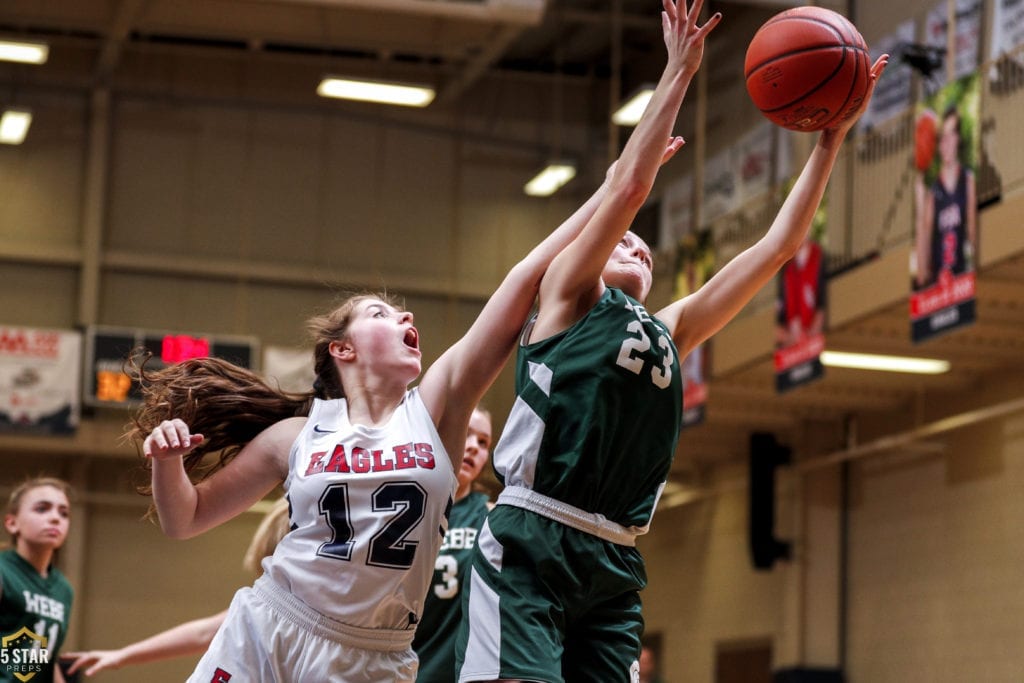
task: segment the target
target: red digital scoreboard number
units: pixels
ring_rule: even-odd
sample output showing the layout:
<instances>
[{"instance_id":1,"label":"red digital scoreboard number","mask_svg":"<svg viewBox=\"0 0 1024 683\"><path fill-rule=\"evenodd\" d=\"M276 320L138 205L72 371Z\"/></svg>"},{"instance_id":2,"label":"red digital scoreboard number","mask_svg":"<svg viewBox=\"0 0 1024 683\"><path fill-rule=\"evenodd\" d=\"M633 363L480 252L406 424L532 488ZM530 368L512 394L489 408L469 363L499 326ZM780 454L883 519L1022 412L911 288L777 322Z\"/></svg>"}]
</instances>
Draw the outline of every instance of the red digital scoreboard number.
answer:
<instances>
[{"instance_id":1,"label":"red digital scoreboard number","mask_svg":"<svg viewBox=\"0 0 1024 683\"><path fill-rule=\"evenodd\" d=\"M147 370L154 371L172 364L199 357L217 357L246 368L254 369L258 345L256 338L164 332L96 326L86 329L86 358L83 386L84 391L83 404L89 406L136 406L141 398L140 387L124 372L126 360L131 353L143 349L150 359L146 364Z\"/></svg>"},{"instance_id":2,"label":"red digital scoreboard number","mask_svg":"<svg viewBox=\"0 0 1024 683\"><path fill-rule=\"evenodd\" d=\"M162 339L161 344L160 359L167 364L171 364L195 358L210 356L211 345L209 340L205 338L186 335L165 335Z\"/></svg>"}]
</instances>

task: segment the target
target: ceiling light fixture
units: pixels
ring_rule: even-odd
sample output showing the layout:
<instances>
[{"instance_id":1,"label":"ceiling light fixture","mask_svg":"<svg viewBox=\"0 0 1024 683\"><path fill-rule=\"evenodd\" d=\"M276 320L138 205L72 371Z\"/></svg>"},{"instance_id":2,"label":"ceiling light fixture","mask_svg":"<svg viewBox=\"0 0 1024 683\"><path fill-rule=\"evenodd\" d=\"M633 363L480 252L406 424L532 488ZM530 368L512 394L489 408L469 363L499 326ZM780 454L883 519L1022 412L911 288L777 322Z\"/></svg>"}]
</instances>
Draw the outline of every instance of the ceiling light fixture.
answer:
<instances>
[{"instance_id":1,"label":"ceiling light fixture","mask_svg":"<svg viewBox=\"0 0 1024 683\"><path fill-rule=\"evenodd\" d=\"M431 103L435 96L435 90L429 86L387 81L379 81L330 76L323 79L317 89L317 94L324 97L415 107L425 107Z\"/></svg>"},{"instance_id":2,"label":"ceiling light fixture","mask_svg":"<svg viewBox=\"0 0 1024 683\"><path fill-rule=\"evenodd\" d=\"M23 41L17 41L2 39L0 43L0 61L7 61L31 64L44 64L48 58L48 45L44 43Z\"/></svg>"},{"instance_id":3,"label":"ceiling light fixture","mask_svg":"<svg viewBox=\"0 0 1024 683\"><path fill-rule=\"evenodd\" d=\"M0 143L4 144L15 145L21 144L24 140L26 136L32 120L32 115L30 111L23 109L19 109L7 108L0 117Z\"/></svg>"},{"instance_id":4,"label":"ceiling light fixture","mask_svg":"<svg viewBox=\"0 0 1024 683\"><path fill-rule=\"evenodd\" d=\"M565 162L556 162L550 164L524 186L524 191L527 195L537 197L545 197L551 195L568 182L576 175L575 165Z\"/></svg>"},{"instance_id":5,"label":"ceiling light fixture","mask_svg":"<svg viewBox=\"0 0 1024 683\"><path fill-rule=\"evenodd\" d=\"M654 92L654 86L645 85L636 92L613 113L612 120L616 125L625 126L635 126L640 120Z\"/></svg>"},{"instance_id":6,"label":"ceiling light fixture","mask_svg":"<svg viewBox=\"0 0 1024 683\"><path fill-rule=\"evenodd\" d=\"M831 351L824 351L821 355L822 364L827 366L871 370L920 374L941 374L949 371L950 363L946 360L857 353Z\"/></svg>"}]
</instances>

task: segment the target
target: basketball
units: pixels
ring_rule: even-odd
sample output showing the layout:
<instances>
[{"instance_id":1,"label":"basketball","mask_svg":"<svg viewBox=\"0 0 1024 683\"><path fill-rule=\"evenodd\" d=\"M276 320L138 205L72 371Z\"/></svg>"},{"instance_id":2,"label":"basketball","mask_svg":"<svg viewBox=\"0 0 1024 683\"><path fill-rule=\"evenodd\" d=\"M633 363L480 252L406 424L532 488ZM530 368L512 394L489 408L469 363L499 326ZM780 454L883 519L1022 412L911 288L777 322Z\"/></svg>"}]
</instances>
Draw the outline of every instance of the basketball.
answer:
<instances>
[{"instance_id":1,"label":"basketball","mask_svg":"<svg viewBox=\"0 0 1024 683\"><path fill-rule=\"evenodd\" d=\"M784 128L797 131L816 131L839 124L853 114L866 96L870 81L870 55L862 36L850 21L836 12L821 7L805 6L783 11L765 22L755 34L747 49L744 70L747 90L755 105L772 122Z\"/></svg>"},{"instance_id":2,"label":"basketball","mask_svg":"<svg viewBox=\"0 0 1024 683\"><path fill-rule=\"evenodd\" d=\"M926 109L918 116L915 126L915 167L921 172L926 171L930 165L934 156L937 137L937 115L930 109Z\"/></svg>"}]
</instances>

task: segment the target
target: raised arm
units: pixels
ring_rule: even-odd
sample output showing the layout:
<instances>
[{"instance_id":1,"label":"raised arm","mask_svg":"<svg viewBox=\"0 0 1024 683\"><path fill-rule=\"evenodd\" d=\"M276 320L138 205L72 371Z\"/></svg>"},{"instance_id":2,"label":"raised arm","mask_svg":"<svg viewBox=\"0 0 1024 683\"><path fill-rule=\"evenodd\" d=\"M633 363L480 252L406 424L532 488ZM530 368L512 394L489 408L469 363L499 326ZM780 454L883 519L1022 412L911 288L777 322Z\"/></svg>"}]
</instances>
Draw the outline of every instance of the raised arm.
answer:
<instances>
[{"instance_id":1,"label":"raised arm","mask_svg":"<svg viewBox=\"0 0 1024 683\"><path fill-rule=\"evenodd\" d=\"M447 450L454 460L461 461L467 425L473 409L493 382L509 357L519 333L532 309L541 278L553 258L573 239L592 216L607 192L616 163L610 167L603 183L584 204L509 271L466 334L443 354L426 372L420 384L420 392L437 424Z\"/></svg>"},{"instance_id":2,"label":"raised arm","mask_svg":"<svg viewBox=\"0 0 1024 683\"><path fill-rule=\"evenodd\" d=\"M192 483L183 465L183 457L203 443L203 435L191 433L188 426L180 419L166 420L152 430L143 443L143 454L152 460L152 491L161 527L165 534L173 538L189 538L220 524L248 509L286 478L288 450L304 424L305 418L287 418L265 429L247 444L226 466L198 484Z\"/></svg>"},{"instance_id":3,"label":"raised arm","mask_svg":"<svg viewBox=\"0 0 1024 683\"><path fill-rule=\"evenodd\" d=\"M545 337L568 327L596 302L603 291L601 273L616 244L622 239L650 192L662 160L665 142L670 136L687 89L702 60L705 38L722 18L716 13L702 26L696 25L704 0L695 0L687 12L684 1L677 6L672 0L664 0L662 18L664 39L667 50L667 62L658 84L641 120L625 145L605 199L582 233L552 263L541 285L537 337ZM671 143L678 149L683 139L673 137Z\"/></svg>"},{"instance_id":4,"label":"raised arm","mask_svg":"<svg viewBox=\"0 0 1024 683\"><path fill-rule=\"evenodd\" d=\"M226 610L215 615L187 622L116 650L97 650L67 653L60 658L70 661L69 673L73 674L86 666L85 675L90 677L101 671L188 655L199 654L206 650L227 614Z\"/></svg>"},{"instance_id":5,"label":"raised arm","mask_svg":"<svg viewBox=\"0 0 1024 683\"><path fill-rule=\"evenodd\" d=\"M869 89L858 111L837 127L823 130L819 136L817 143L794 186L768 231L759 241L735 257L697 291L659 311L657 317L672 329L680 357L685 357L693 348L723 327L779 270L796 253L806 236L819 205L843 140L867 106L876 83L887 63L888 55L882 55L871 68Z\"/></svg>"}]
</instances>

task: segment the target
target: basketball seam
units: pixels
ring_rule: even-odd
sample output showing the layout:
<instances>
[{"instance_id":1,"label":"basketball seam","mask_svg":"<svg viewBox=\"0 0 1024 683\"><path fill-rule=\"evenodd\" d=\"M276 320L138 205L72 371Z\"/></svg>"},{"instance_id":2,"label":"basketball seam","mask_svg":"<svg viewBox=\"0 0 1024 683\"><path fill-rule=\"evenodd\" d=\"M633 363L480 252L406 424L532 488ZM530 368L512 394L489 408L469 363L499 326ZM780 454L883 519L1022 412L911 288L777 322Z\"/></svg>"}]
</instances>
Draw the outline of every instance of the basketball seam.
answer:
<instances>
[{"instance_id":1,"label":"basketball seam","mask_svg":"<svg viewBox=\"0 0 1024 683\"><path fill-rule=\"evenodd\" d=\"M838 117L842 115L850 101L854 88L858 81L858 76L861 70L861 61L859 60L857 55L854 55L854 62L855 70L853 79L851 79L849 90L841 107L839 107L833 117L829 119L825 127L837 121ZM839 119L840 122L845 119Z\"/></svg>"},{"instance_id":2,"label":"basketball seam","mask_svg":"<svg viewBox=\"0 0 1024 683\"><path fill-rule=\"evenodd\" d=\"M801 101L809 97L831 81L842 68L846 62L848 46L843 46L843 55L842 59L837 66L827 77L823 79L813 88L786 104L770 109L760 110L765 113L773 113L788 108Z\"/></svg>"},{"instance_id":3,"label":"basketball seam","mask_svg":"<svg viewBox=\"0 0 1024 683\"><path fill-rule=\"evenodd\" d=\"M751 41L751 46L757 39L758 35L768 27L783 21L805 21L824 26L833 31L842 42L844 48L847 44L847 38L837 27L830 23L813 17L808 17L796 15L790 16L779 16L770 20L759 29ZM771 59L756 66L747 73L746 78L752 73L766 64L777 59L790 54L798 54L809 49L817 49L815 48L804 48L806 49L785 53L782 55L776 55ZM839 46L834 43L824 43L816 48Z\"/></svg>"},{"instance_id":4,"label":"basketball seam","mask_svg":"<svg viewBox=\"0 0 1024 683\"><path fill-rule=\"evenodd\" d=\"M830 48L841 48L845 50L852 50L864 53L869 52L864 48L859 46L847 44L823 43L824 44L814 45L780 54L774 56L758 64L745 74L745 79L749 80L753 75L757 71L765 66L789 56L798 55L803 53L817 51Z\"/></svg>"}]
</instances>

